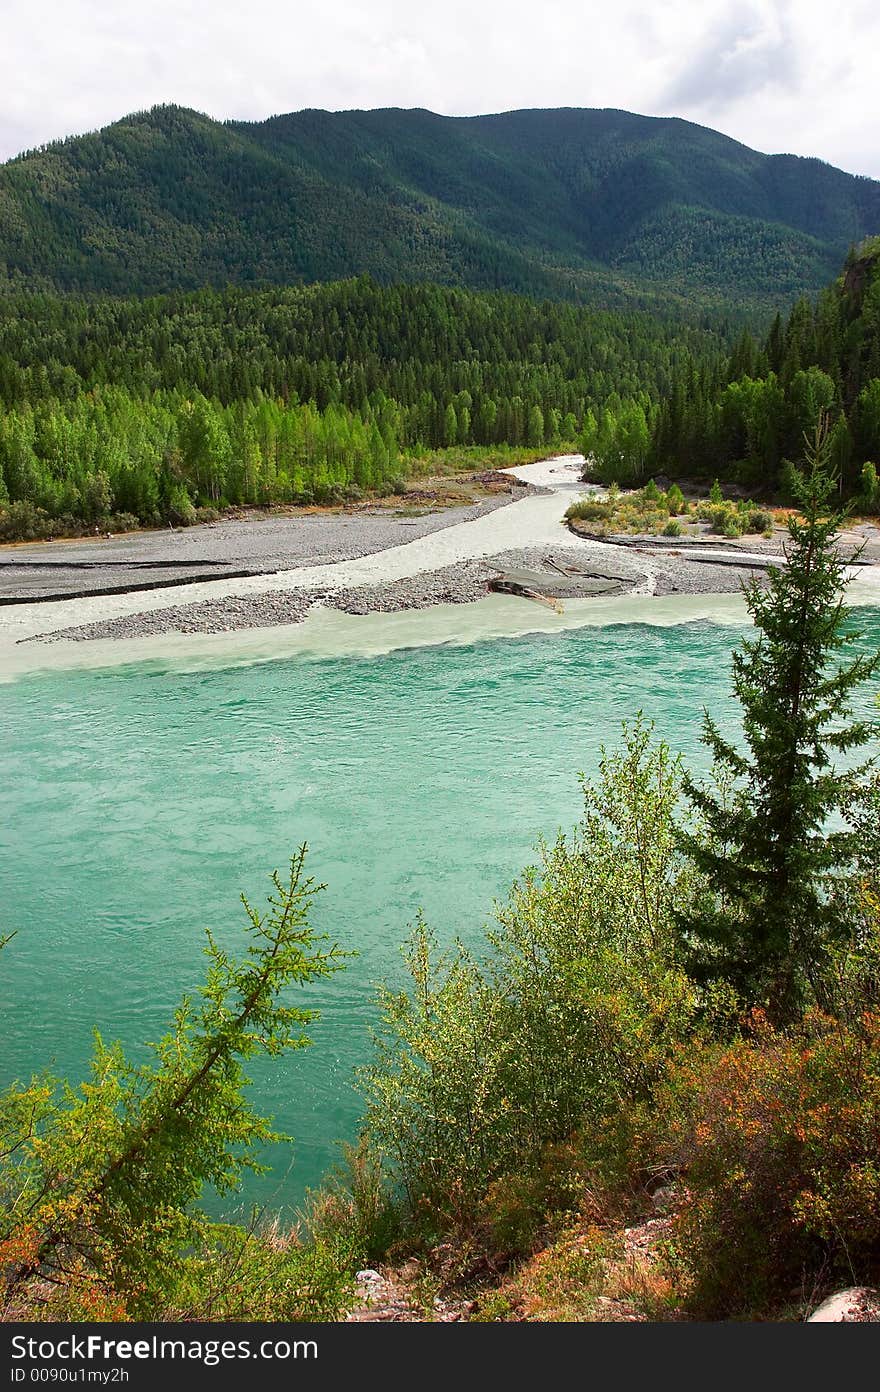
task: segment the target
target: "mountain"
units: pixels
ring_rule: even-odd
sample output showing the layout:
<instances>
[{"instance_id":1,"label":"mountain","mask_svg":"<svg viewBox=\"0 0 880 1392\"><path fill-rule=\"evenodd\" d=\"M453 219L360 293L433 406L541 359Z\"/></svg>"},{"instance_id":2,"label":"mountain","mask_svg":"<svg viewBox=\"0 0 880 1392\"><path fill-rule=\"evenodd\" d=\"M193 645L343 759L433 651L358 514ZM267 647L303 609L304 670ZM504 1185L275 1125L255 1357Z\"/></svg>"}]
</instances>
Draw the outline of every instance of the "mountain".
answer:
<instances>
[{"instance_id":1,"label":"mountain","mask_svg":"<svg viewBox=\"0 0 880 1392\"><path fill-rule=\"evenodd\" d=\"M880 182L844 173L817 160L759 153L711 130L678 119L649 118L615 110L560 109L450 119L424 110L304 111L257 123L219 122L173 105L131 115L95 134L73 137L0 165L0 287L141 295L202 286L327 280L367 272L381 281L417 280L613 303L649 304L661 297L762 306L784 302L829 280L851 243L880 230Z\"/></svg>"}]
</instances>

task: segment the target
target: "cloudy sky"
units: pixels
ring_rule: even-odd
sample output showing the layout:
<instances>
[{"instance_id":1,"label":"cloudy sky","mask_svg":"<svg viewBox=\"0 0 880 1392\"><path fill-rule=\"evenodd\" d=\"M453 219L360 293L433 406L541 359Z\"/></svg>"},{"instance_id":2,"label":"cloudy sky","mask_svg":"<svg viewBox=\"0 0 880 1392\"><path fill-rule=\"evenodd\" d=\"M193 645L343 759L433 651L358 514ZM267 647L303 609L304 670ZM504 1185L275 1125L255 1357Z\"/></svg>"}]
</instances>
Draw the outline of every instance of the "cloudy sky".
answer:
<instances>
[{"instance_id":1,"label":"cloudy sky","mask_svg":"<svg viewBox=\"0 0 880 1392\"><path fill-rule=\"evenodd\" d=\"M455 116L524 107L607 106L658 115L678 115L718 129L760 150L815 155L850 171L880 177L878 66L880 55L880 5L865 0L653 0L320 0L0 0L0 159L53 138L99 127L130 111L172 101L218 116L251 119L307 107L419 106Z\"/></svg>"}]
</instances>

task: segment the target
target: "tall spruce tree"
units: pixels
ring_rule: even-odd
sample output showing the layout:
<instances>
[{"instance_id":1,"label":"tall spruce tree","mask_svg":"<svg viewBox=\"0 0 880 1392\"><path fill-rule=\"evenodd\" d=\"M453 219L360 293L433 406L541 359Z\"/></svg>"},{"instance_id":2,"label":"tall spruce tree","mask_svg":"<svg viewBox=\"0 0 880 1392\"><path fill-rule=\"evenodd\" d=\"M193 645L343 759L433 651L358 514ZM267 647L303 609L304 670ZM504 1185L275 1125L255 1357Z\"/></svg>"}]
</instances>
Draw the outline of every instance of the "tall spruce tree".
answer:
<instances>
[{"instance_id":1,"label":"tall spruce tree","mask_svg":"<svg viewBox=\"0 0 880 1392\"><path fill-rule=\"evenodd\" d=\"M713 757L715 778L707 785L685 778L685 790L700 819L699 830L682 834L682 845L704 876L705 892L677 918L692 976L699 980L726 980L748 1004L762 1004L775 1024L796 1019L810 995L821 1000L822 969L830 946L848 931L848 918L840 908L839 880L855 870L864 851L860 820L876 788L870 758L855 767L839 767L841 758L865 746L878 732L877 725L853 717L851 698L854 688L880 668L880 656L841 656L857 635L846 624L850 611L843 601L848 578L834 541L845 513L833 506L827 423L821 422L806 452L806 468L796 484L801 517L791 516L785 566L771 569L766 589L753 580L745 595L758 635L745 641L733 658L733 689L743 709L744 750L724 738L712 716L705 714L703 739Z\"/></svg>"}]
</instances>

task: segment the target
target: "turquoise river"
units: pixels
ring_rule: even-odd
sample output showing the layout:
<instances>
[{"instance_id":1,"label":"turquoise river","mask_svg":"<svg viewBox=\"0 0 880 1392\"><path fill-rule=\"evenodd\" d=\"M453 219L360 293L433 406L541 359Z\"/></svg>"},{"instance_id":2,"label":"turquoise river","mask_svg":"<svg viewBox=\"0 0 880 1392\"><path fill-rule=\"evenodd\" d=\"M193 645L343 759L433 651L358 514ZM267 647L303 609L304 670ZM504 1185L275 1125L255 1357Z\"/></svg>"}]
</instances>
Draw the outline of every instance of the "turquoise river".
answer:
<instances>
[{"instance_id":1,"label":"turquoise river","mask_svg":"<svg viewBox=\"0 0 880 1392\"><path fill-rule=\"evenodd\" d=\"M537 837L574 824L579 814L578 770L595 771L600 745L618 741L620 722L641 708L692 767L705 767L699 734L703 706L733 730L737 712L728 694L730 655L743 629L699 620L665 627L628 623L469 643L409 648L371 657L290 658L188 671L162 659L103 669L31 673L0 687L3 758L0 833L0 931L17 930L0 963L0 1085L44 1068L74 1079L83 1075L95 1026L142 1058L144 1041L158 1037L181 993L201 979L203 930L209 924L230 945L242 920L239 892L263 901L272 868L283 867L300 841L310 843L310 872L329 886L314 908L314 926L359 954L342 973L307 996L322 1011L311 1049L254 1070L256 1099L296 1141L271 1153L272 1174L252 1181L241 1201L293 1206L336 1160L338 1139L354 1136L360 1107L352 1071L367 1056L376 982L401 980L400 946L419 907L445 940L457 934L476 945L493 903L530 857ZM880 647L880 609L858 610L863 646ZM860 701L867 712L875 694L867 689Z\"/></svg>"}]
</instances>

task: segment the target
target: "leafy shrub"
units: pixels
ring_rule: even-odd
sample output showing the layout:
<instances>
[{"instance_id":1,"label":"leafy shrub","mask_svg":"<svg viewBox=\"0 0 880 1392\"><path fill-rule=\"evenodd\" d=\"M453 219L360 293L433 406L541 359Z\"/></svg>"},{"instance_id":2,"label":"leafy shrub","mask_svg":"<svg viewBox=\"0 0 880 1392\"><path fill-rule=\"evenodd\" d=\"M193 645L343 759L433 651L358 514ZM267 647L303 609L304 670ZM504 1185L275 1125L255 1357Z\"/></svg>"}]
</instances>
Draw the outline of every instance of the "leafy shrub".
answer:
<instances>
[{"instance_id":1,"label":"leafy shrub","mask_svg":"<svg viewBox=\"0 0 880 1392\"><path fill-rule=\"evenodd\" d=\"M395 496L404 494L407 490L406 479L402 476L396 475L383 481L377 485L376 491L379 497ZM340 491L338 496L331 497L330 501L342 501L344 496ZM330 490L335 494L337 490ZM324 501L319 497L317 501Z\"/></svg>"},{"instance_id":2,"label":"leafy shrub","mask_svg":"<svg viewBox=\"0 0 880 1392\"><path fill-rule=\"evenodd\" d=\"M731 538L740 537L743 529L741 520L734 505L728 501L717 506L712 506L707 514L711 524L711 530L716 534Z\"/></svg>"},{"instance_id":3,"label":"leafy shrub","mask_svg":"<svg viewBox=\"0 0 880 1392\"><path fill-rule=\"evenodd\" d=\"M746 531L752 533L763 533L767 531L772 531L773 523L773 515L768 511L758 508L754 508L749 511Z\"/></svg>"},{"instance_id":4,"label":"leafy shrub","mask_svg":"<svg viewBox=\"0 0 880 1392\"><path fill-rule=\"evenodd\" d=\"M172 1303L162 1312L166 1320L283 1321L336 1321L352 1296L354 1259L347 1245L322 1238L301 1242L296 1232L283 1232L276 1223L254 1228L222 1224L207 1224L193 1248L183 1260L173 1291Z\"/></svg>"},{"instance_id":5,"label":"leafy shrub","mask_svg":"<svg viewBox=\"0 0 880 1392\"><path fill-rule=\"evenodd\" d=\"M600 521L609 519L613 511L613 505L608 501L600 501L593 499L583 499L570 505L565 515L568 520Z\"/></svg>"},{"instance_id":6,"label":"leafy shrub","mask_svg":"<svg viewBox=\"0 0 880 1392\"><path fill-rule=\"evenodd\" d=\"M312 1239L347 1251L357 1265L376 1261L387 1254L401 1231L401 1207L396 1195L385 1183L386 1176L381 1158L367 1137L362 1137L357 1145L345 1145L341 1162L323 1182L319 1189L309 1193L305 1213L305 1221Z\"/></svg>"},{"instance_id":7,"label":"leafy shrub","mask_svg":"<svg viewBox=\"0 0 880 1392\"><path fill-rule=\"evenodd\" d=\"M625 521L629 531L635 534L655 534L661 531L666 524L668 517L666 510L640 510L633 513L622 511L616 520L619 526L620 521Z\"/></svg>"},{"instance_id":8,"label":"leafy shrub","mask_svg":"<svg viewBox=\"0 0 880 1392\"><path fill-rule=\"evenodd\" d=\"M93 522L109 513L112 506L112 493L109 476L101 469L87 475L82 487L81 506L85 519Z\"/></svg>"},{"instance_id":9,"label":"leafy shrub","mask_svg":"<svg viewBox=\"0 0 880 1392\"><path fill-rule=\"evenodd\" d=\"M548 1225L558 1226L570 1216L582 1211L589 1178L582 1153L576 1142L572 1141L547 1146L536 1166L526 1172L505 1174L489 1185L478 1214L478 1225L484 1228L488 1246L496 1256L506 1259L527 1254Z\"/></svg>"},{"instance_id":10,"label":"leafy shrub","mask_svg":"<svg viewBox=\"0 0 880 1392\"><path fill-rule=\"evenodd\" d=\"M670 537L679 537L682 533L682 528L680 522L675 518L670 518L663 530L663 535Z\"/></svg>"},{"instance_id":11,"label":"leafy shrub","mask_svg":"<svg viewBox=\"0 0 880 1392\"><path fill-rule=\"evenodd\" d=\"M791 460L783 460L780 475L780 491L784 499L791 504L795 504L797 499L798 482L801 477L801 470Z\"/></svg>"},{"instance_id":12,"label":"leafy shrub","mask_svg":"<svg viewBox=\"0 0 880 1392\"><path fill-rule=\"evenodd\" d=\"M52 534L53 521L44 510L27 501L17 501L10 504L0 512L0 540L12 541L17 540L31 540L44 539Z\"/></svg>"},{"instance_id":13,"label":"leafy shrub","mask_svg":"<svg viewBox=\"0 0 880 1392\"><path fill-rule=\"evenodd\" d=\"M98 523L87 523L82 516L69 515L51 516L30 502L18 501L0 511L0 541L22 541L49 540L59 537L93 536L98 528ZM100 517L100 531L114 533L136 530L142 526L141 519L129 513L122 512Z\"/></svg>"},{"instance_id":14,"label":"leafy shrub","mask_svg":"<svg viewBox=\"0 0 880 1392\"><path fill-rule=\"evenodd\" d=\"M687 510L687 506L685 502L683 493L677 484L672 484L666 494L666 503L671 515L679 515Z\"/></svg>"},{"instance_id":15,"label":"leafy shrub","mask_svg":"<svg viewBox=\"0 0 880 1392\"><path fill-rule=\"evenodd\" d=\"M716 477L711 487L709 496L709 500L712 504L717 506L723 502L723 495L719 481Z\"/></svg>"},{"instance_id":16,"label":"leafy shrub","mask_svg":"<svg viewBox=\"0 0 880 1392\"><path fill-rule=\"evenodd\" d=\"M181 484L175 484L170 491L166 510L168 518L174 525L185 526L192 525L196 520L196 510L192 500L186 488Z\"/></svg>"},{"instance_id":17,"label":"leafy shrub","mask_svg":"<svg viewBox=\"0 0 880 1392\"><path fill-rule=\"evenodd\" d=\"M866 510L875 511L880 510L880 481L876 465L870 461L866 461L862 468L861 475L861 501Z\"/></svg>"},{"instance_id":18,"label":"leafy shrub","mask_svg":"<svg viewBox=\"0 0 880 1392\"><path fill-rule=\"evenodd\" d=\"M113 513L109 518L103 519L106 530L112 533L126 532L140 529L143 525L140 519L131 513Z\"/></svg>"},{"instance_id":19,"label":"leafy shrub","mask_svg":"<svg viewBox=\"0 0 880 1392\"><path fill-rule=\"evenodd\" d=\"M584 820L573 835L540 847L540 865L526 871L497 912L497 925L489 935L490 956L480 962L460 945L444 957L424 924L419 923L407 951L412 990L383 993L376 1062L361 1075L368 1101L366 1132L380 1153L393 1159L394 1177L416 1222L430 1223L433 1237L462 1224L484 1221L487 1191L495 1195L496 1226L505 1224L497 1205L522 1207L549 1152L583 1129L603 1130L606 1120L632 1099L646 1097L662 1073L673 1043L692 1027L694 1006L691 990L675 966L671 922L672 906L687 895L687 872L678 858L673 828L679 771L664 745L653 747L650 729L640 722L628 731L622 752L603 756L598 783L584 783Z\"/></svg>"},{"instance_id":20,"label":"leafy shrub","mask_svg":"<svg viewBox=\"0 0 880 1392\"><path fill-rule=\"evenodd\" d=\"M802 1282L838 1274L849 1282L873 1272L880 1257L880 1014L874 1009L850 1025L814 1012L791 1034L777 1033L756 1013L750 1035L727 1048L691 1046L681 1055L657 1101L656 1111L670 1119L670 1160L685 1173L686 1199L677 1221L677 1243L690 1279L694 1308L711 1315L743 1314L772 1308Z\"/></svg>"}]
</instances>

